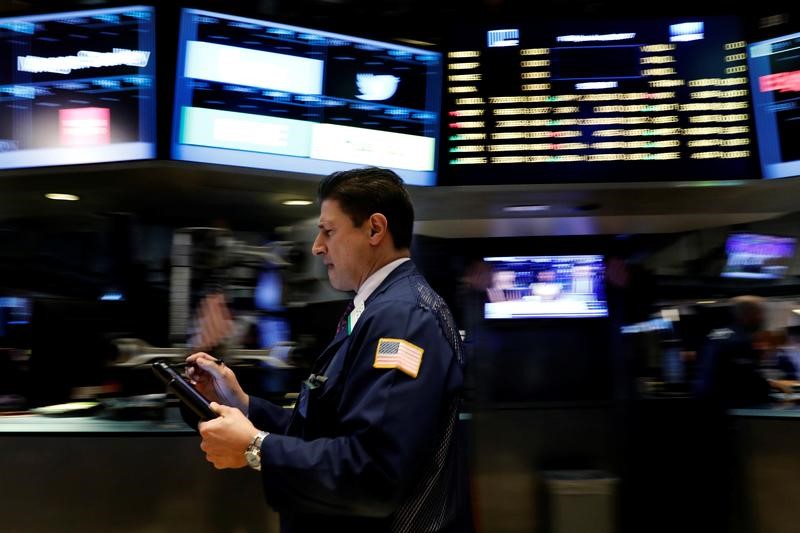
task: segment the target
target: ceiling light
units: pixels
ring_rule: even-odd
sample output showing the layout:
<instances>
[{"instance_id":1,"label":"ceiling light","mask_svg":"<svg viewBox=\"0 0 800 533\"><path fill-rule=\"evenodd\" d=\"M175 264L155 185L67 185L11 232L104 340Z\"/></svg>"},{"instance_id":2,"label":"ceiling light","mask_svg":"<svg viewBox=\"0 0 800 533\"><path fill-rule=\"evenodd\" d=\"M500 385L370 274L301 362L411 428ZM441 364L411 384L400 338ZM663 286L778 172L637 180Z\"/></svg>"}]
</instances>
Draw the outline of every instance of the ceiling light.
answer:
<instances>
[{"instance_id":1,"label":"ceiling light","mask_svg":"<svg viewBox=\"0 0 800 533\"><path fill-rule=\"evenodd\" d=\"M435 46L435 44L433 43L428 42L409 38L396 38L396 40L402 42L413 45L418 46Z\"/></svg>"},{"instance_id":2,"label":"ceiling light","mask_svg":"<svg viewBox=\"0 0 800 533\"><path fill-rule=\"evenodd\" d=\"M502 207L503 211L510 212L532 212L545 211L551 208L549 205L517 205L515 206L508 206Z\"/></svg>"},{"instance_id":3,"label":"ceiling light","mask_svg":"<svg viewBox=\"0 0 800 533\"><path fill-rule=\"evenodd\" d=\"M706 180L704 181L682 182L678 182L674 184L674 187L681 188L694 188L717 187L734 187L747 184L747 180Z\"/></svg>"},{"instance_id":4,"label":"ceiling light","mask_svg":"<svg viewBox=\"0 0 800 533\"><path fill-rule=\"evenodd\" d=\"M313 202L309 200L306 200L297 199L293 200L286 200L282 202L283 205L290 206L307 206L312 204Z\"/></svg>"},{"instance_id":5,"label":"ceiling light","mask_svg":"<svg viewBox=\"0 0 800 533\"><path fill-rule=\"evenodd\" d=\"M76 201L80 200L80 197L76 195L63 193L46 193L45 197L52 200L71 201Z\"/></svg>"}]
</instances>

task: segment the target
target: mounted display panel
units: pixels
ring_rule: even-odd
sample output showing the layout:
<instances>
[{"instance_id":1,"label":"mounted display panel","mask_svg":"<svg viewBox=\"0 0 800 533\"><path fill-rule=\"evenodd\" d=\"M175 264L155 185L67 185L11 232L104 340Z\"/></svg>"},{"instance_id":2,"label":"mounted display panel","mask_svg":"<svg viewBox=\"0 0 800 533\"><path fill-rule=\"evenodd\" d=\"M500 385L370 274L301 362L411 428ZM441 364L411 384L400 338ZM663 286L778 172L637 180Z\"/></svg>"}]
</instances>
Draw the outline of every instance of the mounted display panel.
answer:
<instances>
[{"instance_id":1,"label":"mounted display panel","mask_svg":"<svg viewBox=\"0 0 800 533\"><path fill-rule=\"evenodd\" d=\"M608 315L604 286L604 258L599 255L549 255L538 256L485 257L484 261L491 267L491 285L487 290L487 302L484 307L484 318L491 319L548 318L571 318L604 317Z\"/></svg>"},{"instance_id":2,"label":"mounted display panel","mask_svg":"<svg viewBox=\"0 0 800 533\"><path fill-rule=\"evenodd\" d=\"M461 28L447 43L443 146L440 183L451 184L678 181L689 180L735 180L758 177L752 138L745 43L738 19L730 17L689 17L640 20L546 20L524 21L504 26Z\"/></svg>"},{"instance_id":3,"label":"mounted display panel","mask_svg":"<svg viewBox=\"0 0 800 533\"><path fill-rule=\"evenodd\" d=\"M435 185L436 161L441 94L441 53L275 23L189 9L182 10L171 157L175 159L255 168L318 176L357 166L391 167L410 185Z\"/></svg>"},{"instance_id":4,"label":"mounted display panel","mask_svg":"<svg viewBox=\"0 0 800 533\"><path fill-rule=\"evenodd\" d=\"M124 7L0 19L0 57L6 58L0 69L0 169L64 165L155 158L155 45L153 8L146 6Z\"/></svg>"},{"instance_id":5,"label":"mounted display panel","mask_svg":"<svg viewBox=\"0 0 800 533\"><path fill-rule=\"evenodd\" d=\"M0 343L7 345L11 345L3 340L14 335L14 331L24 327L28 327L30 322L31 308L31 298L10 296L0 296Z\"/></svg>"},{"instance_id":6,"label":"mounted display panel","mask_svg":"<svg viewBox=\"0 0 800 533\"><path fill-rule=\"evenodd\" d=\"M785 36L751 44L748 49L748 59L751 76L755 121L759 142L759 150L764 178L778 178L800 176L800 32Z\"/></svg>"},{"instance_id":7,"label":"mounted display panel","mask_svg":"<svg viewBox=\"0 0 800 533\"><path fill-rule=\"evenodd\" d=\"M725 246L726 262L721 276L731 278L764 279L778 279L784 277L790 264L794 260L797 241L795 237L787 237L748 233L735 233L728 236Z\"/></svg>"}]
</instances>

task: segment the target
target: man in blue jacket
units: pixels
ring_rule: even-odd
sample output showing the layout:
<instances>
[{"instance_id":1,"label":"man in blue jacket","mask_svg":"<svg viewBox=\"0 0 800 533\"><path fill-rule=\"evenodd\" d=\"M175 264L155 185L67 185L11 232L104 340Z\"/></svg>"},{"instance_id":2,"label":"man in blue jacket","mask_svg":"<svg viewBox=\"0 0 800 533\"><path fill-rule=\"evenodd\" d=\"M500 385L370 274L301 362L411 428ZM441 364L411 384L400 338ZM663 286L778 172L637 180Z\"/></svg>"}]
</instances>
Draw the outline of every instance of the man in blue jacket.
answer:
<instances>
[{"instance_id":1,"label":"man in blue jacket","mask_svg":"<svg viewBox=\"0 0 800 533\"><path fill-rule=\"evenodd\" d=\"M769 403L770 399L771 382L762 374L761 367L766 348L759 340L759 334L764 331L766 314L765 301L760 297L749 295L736 296L731 300L732 322L731 327L713 330L709 335L701 357L696 386L696 395L710 407L722 410L732 408L752 407Z\"/></svg>"},{"instance_id":2,"label":"man in blue jacket","mask_svg":"<svg viewBox=\"0 0 800 533\"><path fill-rule=\"evenodd\" d=\"M317 359L292 412L244 393L232 371L205 353L194 354L187 359L189 375L210 399L218 418L199 424L203 451L216 468L250 467L260 470L267 502L280 513L283 532L328 531L367 532L463 532L471 530L464 454L457 421L463 376L463 352L458 332L446 304L430 287L409 259L414 209L401 179L391 170L367 168L334 173L319 183L319 232L311 250L324 261L333 288L356 293L331 342Z\"/></svg>"}]
</instances>

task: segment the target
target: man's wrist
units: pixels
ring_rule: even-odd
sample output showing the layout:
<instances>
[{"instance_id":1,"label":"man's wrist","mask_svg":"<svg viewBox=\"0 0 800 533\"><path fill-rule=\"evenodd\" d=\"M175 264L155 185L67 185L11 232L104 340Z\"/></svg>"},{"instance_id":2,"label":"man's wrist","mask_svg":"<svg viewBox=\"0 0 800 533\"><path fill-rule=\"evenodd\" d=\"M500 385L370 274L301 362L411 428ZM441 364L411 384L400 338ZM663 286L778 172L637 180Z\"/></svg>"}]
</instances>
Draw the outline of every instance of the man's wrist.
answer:
<instances>
[{"instance_id":1,"label":"man's wrist","mask_svg":"<svg viewBox=\"0 0 800 533\"><path fill-rule=\"evenodd\" d=\"M247 394L243 394L241 399L240 397L241 410L245 416L249 418L249 410L250 396Z\"/></svg>"},{"instance_id":2,"label":"man's wrist","mask_svg":"<svg viewBox=\"0 0 800 533\"><path fill-rule=\"evenodd\" d=\"M261 448L263 441L269 434L267 431L259 431L253 438L245 451L245 458L248 465L255 470L260 471L261 469Z\"/></svg>"}]
</instances>

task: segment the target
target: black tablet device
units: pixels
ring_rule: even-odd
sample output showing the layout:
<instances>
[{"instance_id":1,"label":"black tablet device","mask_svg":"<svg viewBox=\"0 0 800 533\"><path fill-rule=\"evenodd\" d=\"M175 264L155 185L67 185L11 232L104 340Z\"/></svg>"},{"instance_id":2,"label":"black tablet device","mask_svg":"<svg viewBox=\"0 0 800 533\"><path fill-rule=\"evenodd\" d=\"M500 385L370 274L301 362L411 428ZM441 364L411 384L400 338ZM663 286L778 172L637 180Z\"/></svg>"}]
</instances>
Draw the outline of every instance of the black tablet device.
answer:
<instances>
[{"instance_id":1,"label":"black tablet device","mask_svg":"<svg viewBox=\"0 0 800 533\"><path fill-rule=\"evenodd\" d=\"M199 392L181 375L163 361L157 361L152 364L153 371L166 385L168 390L172 392L198 416L204 421L213 419L218 416L209 406L210 402Z\"/></svg>"}]
</instances>

